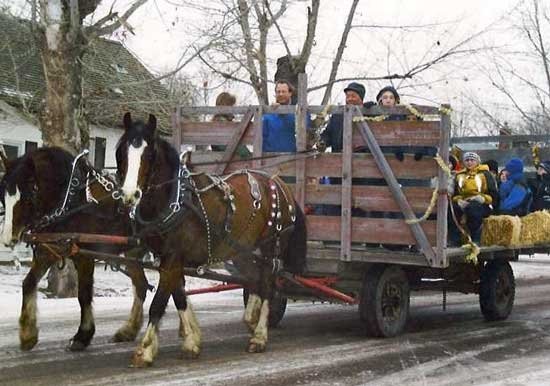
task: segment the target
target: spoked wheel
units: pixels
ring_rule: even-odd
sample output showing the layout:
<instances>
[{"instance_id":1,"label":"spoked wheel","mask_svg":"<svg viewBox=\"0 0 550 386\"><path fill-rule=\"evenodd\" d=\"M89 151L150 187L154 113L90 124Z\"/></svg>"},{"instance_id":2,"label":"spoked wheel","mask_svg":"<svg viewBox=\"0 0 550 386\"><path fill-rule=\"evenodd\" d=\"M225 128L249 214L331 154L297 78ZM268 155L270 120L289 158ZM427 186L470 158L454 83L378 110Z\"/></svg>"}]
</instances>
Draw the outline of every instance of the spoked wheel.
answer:
<instances>
[{"instance_id":1,"label":"spoked wheel","mask_svg":"<svg viewBox=\"0 0 550 386\"><path fill-rule=\"evenodd\" d=\"M480 307L485 320L490 321L504 320L508 317L512 310L515 296L515 281L512 269L508 261L498 261L494 260L486 263L482 270L480 277L480 286L479 293Z\"/></svg>"},{"instance_id":2,"label":"spoked wheel","mask_svg":"<svg viewBox=\"0 0 550 386\"><path fill-rule=\"evenodd\" d=\"M275 291L273 298L269 305L269 311L268 324L269 328L276 328L279 324L283 317L285 313L287 304L287 298L283 296L277 291ZM247 289L243 287L243 298L244 306L246 307L248 301L249 293Z\"/></svg>"},{"instance_id":3,"label":"spoked wheel","mask_svg":"<svg viewBox=\"0 0 550 386\"><path fill-rule=\"evenodd\" d=\"M401 333L404 329L408 318L410 301L410 291L408 279L402 268L395 266L375 266L367 271L364 278L359 307L360 317L365 326L366 331L368 335L376 337L392 337Z\"/></svg>"}]
</instances>

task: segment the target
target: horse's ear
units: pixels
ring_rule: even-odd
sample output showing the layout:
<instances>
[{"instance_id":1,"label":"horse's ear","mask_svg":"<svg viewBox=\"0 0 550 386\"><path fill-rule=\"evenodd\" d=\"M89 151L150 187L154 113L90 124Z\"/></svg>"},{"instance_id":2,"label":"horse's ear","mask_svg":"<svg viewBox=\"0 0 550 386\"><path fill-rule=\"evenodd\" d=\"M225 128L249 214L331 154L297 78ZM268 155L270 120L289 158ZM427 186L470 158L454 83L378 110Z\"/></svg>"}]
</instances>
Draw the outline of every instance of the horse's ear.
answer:
<instances>
[{"instance_id":1,"label":"horse's ear","mask_svg":"<svg viewBox=\"0 0 550 386\"><path fill-rule=\"evenodd\" d=\"M148 124L148 128L152 131L154 132L157 126L157 120L155 116L156 115L150 114L149 117Z\"/></svg>"},{"instance_id":2,"label":"horse's ear","mask_svg":"<svg viewBox=\"0 0 550 386\"><path fill-rule=\"evenodd\" d=\"M130 128L132 124L132 120L130 112L126 112L123 118L123 125L125 129L129 129Z\"/></svg>"},{"instance_id":3,"label":"horse's ear","mask_svg":"<svg viewBox=\"0 0 550 386\"><path fill-rule=\"evenodd\" d=\"M180 155L180 162L182 165L187 167L191 162L191 151L186 151Z\"/></svg>"},{"instance_id":4,"label":"horse's ear","mask_svg":"<svg viewBox=\"0 0 550 386\"><path fill-rule=\"evenodd\" d=\"M156 118L153 114L149 114L149 120L147 123L147 128L151 134L152 135L154 136L155 135L155 131L157 127L157 116Z\"/></svg>"}]
</instances>

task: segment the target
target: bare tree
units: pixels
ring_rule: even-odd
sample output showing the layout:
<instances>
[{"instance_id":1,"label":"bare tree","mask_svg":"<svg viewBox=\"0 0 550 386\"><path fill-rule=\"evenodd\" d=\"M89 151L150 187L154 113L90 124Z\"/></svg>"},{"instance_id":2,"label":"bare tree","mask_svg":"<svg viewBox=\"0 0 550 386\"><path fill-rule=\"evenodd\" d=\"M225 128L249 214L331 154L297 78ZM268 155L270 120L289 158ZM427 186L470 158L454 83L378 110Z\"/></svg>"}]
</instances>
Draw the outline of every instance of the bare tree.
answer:
<instances>
[{"instance_id":1,"label":"bare tree","mask_svg":"<svg viewBox=\"0 0 550 386\"><path fill-rule=\"evenodd\" d=\"M480 67L491 86L503 100L507 102L514 118L512 125L515 132L538 134L545 134L550 132L549 124L550 118L550 3L539 0L526 0L519 3L501 25L513 34L510 44L491 51L489 63ZM497 125L503 125L503 121L498 121L491 106L479 106L481 111L491 116ZM510 120L510 116L504 119Z\"/></svg>"},{"instance_id":2,"label":"bare tree","mask_svg":"<svg viewBox=\"0 0 550 386\"><path fill-rule=\"evenodd\" d=\"M87 146L89 138L89 130L82 90L82 59L90 42L101 36L109 35L122 26L129 29L128 18L148 0L134 0L122 15L111 10L92 25L84 25L84 19L95 11L100 4L101 0L30 0L32 28L40 50L46 84L44 104L40 116L40 122L44 144L60 146L74 153Z\"/></svg>"}]
</instances>

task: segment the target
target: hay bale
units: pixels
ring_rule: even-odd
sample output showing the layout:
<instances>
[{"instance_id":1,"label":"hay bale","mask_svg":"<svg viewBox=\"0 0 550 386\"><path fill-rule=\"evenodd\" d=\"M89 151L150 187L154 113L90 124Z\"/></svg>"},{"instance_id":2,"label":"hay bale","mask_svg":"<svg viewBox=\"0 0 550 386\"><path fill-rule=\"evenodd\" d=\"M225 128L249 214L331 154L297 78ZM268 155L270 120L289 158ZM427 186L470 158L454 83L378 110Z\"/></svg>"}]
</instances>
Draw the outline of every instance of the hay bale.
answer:
<instances>
[{"instance_id":1,"label":"hay bale","mask_svg":"<svg viewBox=\"0 0 550 386\"><path fill-rule=\"evenodd\" d=\"M512 246L519 245L520 241L521 226L522 224L520 218L516 216L501 215L499 216L490 216L484 219L482 228L481 239L481 245L484 246L496 245L505 246Z\"/></svg>"},{"instance_id":2,"label":"hay bale","mask_svg":"<svg viewBox=\"0 0 550 386\"><path fill-rule=\"evenodd\" d=\"M521 218L522 225L520 239L522 244L538 244L548 242L550 242L550 213L547 211L536 211Z\"/></svg>"}]
</instances>

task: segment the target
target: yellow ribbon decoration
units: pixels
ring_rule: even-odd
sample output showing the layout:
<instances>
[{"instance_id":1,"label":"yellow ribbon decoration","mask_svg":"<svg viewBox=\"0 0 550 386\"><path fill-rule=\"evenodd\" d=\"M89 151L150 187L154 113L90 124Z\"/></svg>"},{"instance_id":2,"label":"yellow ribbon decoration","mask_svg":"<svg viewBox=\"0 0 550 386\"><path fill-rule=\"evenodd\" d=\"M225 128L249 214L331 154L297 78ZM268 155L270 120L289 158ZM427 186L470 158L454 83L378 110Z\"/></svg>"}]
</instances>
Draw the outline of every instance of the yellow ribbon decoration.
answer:
<instances>
[{"instance_id":1,"label":"yellow ribbon decoration","mask_svg":"<svg viewBox=\"0 0 550 386\"><path fill-rule=\"evenodd\" d=\"M419 223L426 220L431 214L437 203L438 194L439 188L439 180L440 179L436 178L436 185L432 193L430 203L424 214L419 218L411 219L407 219L406 222L408 224L412 224ZM438 153L433 158L441 169L446 173L448 177L452 176L451 170Z\"/></svg>"},{"instance_id":2,"label":"yellow ribbon decoration","mask_svg":"<svg viewBox=\"0 0 550 386\"><path fill-rule=\"evenodd\" d=\"M480 249L478 245L477 245L470 239L467 244L463 245L462 248L465 248L469 250L468 254L465 257L465 262L469 263L473 263L474 265L478 265L479 261L478 260L478 256L480 252Z\"/></svg>"}]
</instances>

